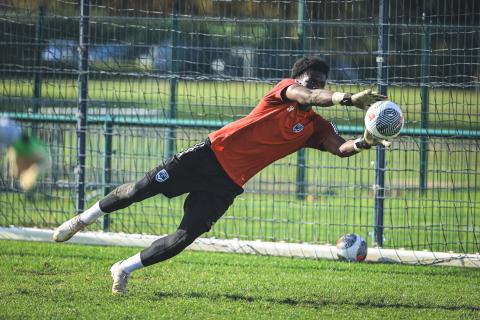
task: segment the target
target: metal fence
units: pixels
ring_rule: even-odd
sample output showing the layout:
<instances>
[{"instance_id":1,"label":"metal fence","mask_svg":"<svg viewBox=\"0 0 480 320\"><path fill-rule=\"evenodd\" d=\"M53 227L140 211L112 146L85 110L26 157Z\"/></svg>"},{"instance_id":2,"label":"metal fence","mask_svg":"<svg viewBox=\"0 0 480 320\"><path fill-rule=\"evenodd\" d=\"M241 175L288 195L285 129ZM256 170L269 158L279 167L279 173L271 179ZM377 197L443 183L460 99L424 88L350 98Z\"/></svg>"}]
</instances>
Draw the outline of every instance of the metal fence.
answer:
<instances>
[{"instance_id":1,"label":"metal fence","mask_svg":"<svg viewBox=\"0 0 480 320\"><path fill-rule=\"evenodd\" d=\"M479 251L478 221L480 217L478 179L480 67L480 8L475 1L426 3L413 1L196 1L152 1L126 5L123 1L45 1L41 6L4 1L0 15L1 114L17 120L28 130L44 139L49 144L51 167L34 191L25 195L8 176L4 157L0 157L0 225L54 227L76 212L93 203L118 184L138 179L148 170L173 153L204 139L208 132L248 113L275 82L288 75L294 61L304 55L319 55L331 65L329 88L353 93L366 87L375 87L401 106L407 119L405 129L389 152L378 148L348 159L338 159L331 155L305 150L277 162L253 178L245 187L246 191L209 234L215 237L333 244L342 233L356 232L384 247L472 253ZM104 230L161 234L174 231L182 214L182 197L170 201L160 196L126 209L124 214L115 214L96 227ZM345 138L362 133L363 112L345 107L317 110L320 114L336 123Z\"/></svg>"}]
</instances>

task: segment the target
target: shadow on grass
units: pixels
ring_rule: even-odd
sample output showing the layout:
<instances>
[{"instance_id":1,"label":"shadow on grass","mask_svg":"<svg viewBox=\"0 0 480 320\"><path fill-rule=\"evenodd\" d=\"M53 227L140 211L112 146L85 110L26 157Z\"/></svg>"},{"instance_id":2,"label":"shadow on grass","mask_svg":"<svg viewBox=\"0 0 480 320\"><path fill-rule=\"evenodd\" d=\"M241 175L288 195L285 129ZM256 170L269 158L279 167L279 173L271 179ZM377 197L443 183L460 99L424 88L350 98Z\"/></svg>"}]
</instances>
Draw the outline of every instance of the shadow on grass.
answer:
<instances>
[{"instance_id":1,"label":"shadow on grass","mask_svg":"<svg viewBox=\"0 0 480 320\"><path fill-rule=\"evenodd\" d=\"M296 306L320 309L325 306L343 306L348 305L359 308L393 308L416 309L432 309L450 311L469 311L476 312L480 311L480 306L455 306L433 305L418 304L398 303L391 303L380 301L357 301L327 300L323 299L315 300L307 300L295 298L288 298L257 297L235 294L225 294L197 292L156 292L153 300L159 300L169 298L203 299L228 300L234 302L238 301L251 303L258 302L266 302L272 304L291 306Z\"/></svg>"},{"instance_id":2,"label":"shadow on grass","mask_svg":"<svg viewBox=\"0 0 480 320\"><path fill-rule=\"evenodd\" d=\"M301 258L283 258L286 259L295 259L300 263L293 265L268 265L268 260L271 257L276 259L279 257L263 256L267 260L253 263L240 264L235 262L223 261L212 261L178 260L174 263L185 265L196 265L212 267L234 267L239 268L243 267L252 268L258 266L263 267L267 266L273 269L296 270L317 271L327 270L334 272L351 272L350 263L346 262L334 262L330 260L322 259L316 260L321 262L326 260L332 264L324 265L318 264L300 265L307 259ZM472 278L472 273L476 276L476 270L457 267L439 267L435 266L436 269L430 269L431 265L420 265L380 262L364 262L358 267L379 266L379 269L368 268L367 272L371 274L383 274L387 271L383 268L387 268L390 275L396 274L399 275L417 275L419 274L433 276L448 276L453 274L457 277L468 278ZM400 267L403 269L397 269L389 268L387 266ZM317 261L313 259L307 261Z\"/></svg>"}]
</instances>

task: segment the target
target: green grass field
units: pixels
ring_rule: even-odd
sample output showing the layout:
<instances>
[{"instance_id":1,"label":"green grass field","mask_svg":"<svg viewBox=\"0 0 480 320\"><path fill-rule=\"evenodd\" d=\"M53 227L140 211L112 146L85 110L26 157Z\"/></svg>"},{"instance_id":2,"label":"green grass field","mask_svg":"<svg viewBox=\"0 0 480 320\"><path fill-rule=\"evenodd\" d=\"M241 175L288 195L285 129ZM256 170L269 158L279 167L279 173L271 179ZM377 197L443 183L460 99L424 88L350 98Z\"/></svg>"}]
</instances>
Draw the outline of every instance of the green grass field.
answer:
<instances>
[{"instance_id":1,"label":"green grass field","mask_svg":"<svg viewBox=\"0 0 480 320\"><path fill-rule=\"evenodd\" d=\"M129 297L115 297L110 294L111 282L109 268L114 262L138 252L139 248L101 247L64 244L36 243L1 240L0 248L0 319L267 319L449 319L480 319L480 269L431 266L413 266L322 261L216 253L184 252L171 260L136 272L130 281Z\"/></svg>"}]
</instances>

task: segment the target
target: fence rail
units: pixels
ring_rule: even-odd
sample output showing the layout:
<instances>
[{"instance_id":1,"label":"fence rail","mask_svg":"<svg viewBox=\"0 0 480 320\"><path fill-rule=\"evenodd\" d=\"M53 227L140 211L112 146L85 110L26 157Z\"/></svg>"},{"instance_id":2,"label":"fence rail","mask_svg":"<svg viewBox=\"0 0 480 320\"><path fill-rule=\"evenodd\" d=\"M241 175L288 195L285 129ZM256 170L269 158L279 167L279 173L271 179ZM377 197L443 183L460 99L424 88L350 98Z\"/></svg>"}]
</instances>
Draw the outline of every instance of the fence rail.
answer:
<instances>
[{"instance_id":1,"label":"fence rail","mask_svg":"<svg viewBox=\"0 0 480 320\"><path fill-rule=\"evenodd\" d=\"M121 115L92 115L87 117L87 123L94 124L100 124L111 123L112 125L148 127L152 126L188 128L189 127L198 128L217 129L222 127L231 122L227 120L220 121L196 119L161 118L141 115L137 116ZM406 128L402 130L402 136L421 137L445 137L463 139L476 139L480 138L480 130L442 129L418 128ZM73 124L77 122L77 115L65 115L9 112L0 112L0 117L5 117L20 121L33 122L58 123L68 123ZM365 128L361 126L352 126L340 125L336 127L341 134L362 134Z\"/></svg>"}]
</instances>

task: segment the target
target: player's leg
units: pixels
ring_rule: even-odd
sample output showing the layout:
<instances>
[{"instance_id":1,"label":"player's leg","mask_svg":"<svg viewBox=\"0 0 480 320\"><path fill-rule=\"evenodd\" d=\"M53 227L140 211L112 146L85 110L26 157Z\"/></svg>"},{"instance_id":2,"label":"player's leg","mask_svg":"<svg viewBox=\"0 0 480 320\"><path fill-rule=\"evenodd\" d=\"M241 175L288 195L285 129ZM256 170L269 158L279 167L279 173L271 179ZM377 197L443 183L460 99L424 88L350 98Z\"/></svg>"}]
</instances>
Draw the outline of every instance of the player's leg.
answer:
<instances>
[{"instance_id":1,"label":"player's leg","mask_svg":"<svg viewBox=\"0 0 480 320\"><path fill-rule=\"evenodd\" d=\"M197 165L209 147L202 142L183 152L178 153L172 158L163 164L148 172L144 178L137 182L124 184L118 187L100 201L80 215L78 219L79 223L91 224L103 215L128 207L132 204L161 193L170 198L180 195L195 189L194 177L189 173L192 167Z\"/></svg>"},{"instance_id":2,"label":"player's leg","mask_svg":"<svg viewBox=\"0 0 480 320\"><path fill-rule=\"evenodd\" d=\"M139 253L125 260L120 261L113 265L111 269L113 281L112 292L115 294L126 294L128 280L131 272L145 266L149 266L173 257L181 252L187 247L194 242L194 240L204 233L210 230L211 226L224 214L233 201L235 195L229 195L221 196L200 192L200 193L190 193L185 201L184 209L185 213L178 229L173 233L154 241L150 246Z\"/></svg>"},{"instance_id":3,"label":"player's leg","mask_svg":"<svg viewBox=\"0 0 480 320\"><path fill-rule=\"evenodd\" d=\"M68 240L80 230L93 223L99 218L106 214L126 207L135 202L140 201L148 197L153 195L149 189L149 181L147 177L144 178L134 183L123 184L115 189L107 196L82 213L65 222L56 229L53 236L53 239L58 242L63 242Z\"/></svg>"},{"instance_id":4,"label":"player's leg","mask_svg":"<svg viewBox=\"0 0 480 320\"><path fill-rule=\"evenodd\" d=\"M194 167L198 169L207 154L210 158L215 158L209 146L204 141L183 152L177 154L165 163L148 172L144 178L134 183L129 183L119 186L104 198L81 214L69 220L56 229L53 236L54 240L58 242L67 241L76 233L95 221L100 217L104 215L127 207L134 203L161 193L170 198L195 190L199 190L199 185L204 186L204 181L195 176L199 173L199 170L193 170Z\"/></svg>"},{"instance_id":5,"label":"player's leg","mask_svg":"<svg viewBox=\"0 0 480 320\"><path fill-rule=\"evenodd\" d=\"M116 294L127 295L127 286L130 275L133 271L153 264L165 260L174 256L181 252L197 238L207 230L197 230L195 225L188 227L181 227L175 232L159 239L155 241L146 249L125 260L119 261L113 265L110 269L113 281L112 289L112 293ZM142 256L147 256L143 260Z\"/></svg>"},{"instance_id":6,"label":"player's leg","mask_svg":"<svg viewBox=\"0 0 480 320\"><path fill-rule=\"evenodd\" d=\"M163 165L161 165L147 173L145 177L136 182L123 184L116 188L105 197L96 203L91 207L82 213L65 222L56 229L53 235L53 239L58 242L63 242L69 240L72 236L104 215L127 207L134 203L156 195L162 193L168 197L173 197L187 192L181 170L177 159L173 158Z\"/></svg>"}]
</instances>

